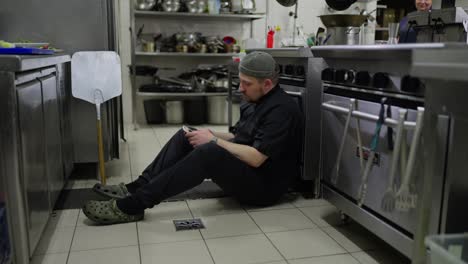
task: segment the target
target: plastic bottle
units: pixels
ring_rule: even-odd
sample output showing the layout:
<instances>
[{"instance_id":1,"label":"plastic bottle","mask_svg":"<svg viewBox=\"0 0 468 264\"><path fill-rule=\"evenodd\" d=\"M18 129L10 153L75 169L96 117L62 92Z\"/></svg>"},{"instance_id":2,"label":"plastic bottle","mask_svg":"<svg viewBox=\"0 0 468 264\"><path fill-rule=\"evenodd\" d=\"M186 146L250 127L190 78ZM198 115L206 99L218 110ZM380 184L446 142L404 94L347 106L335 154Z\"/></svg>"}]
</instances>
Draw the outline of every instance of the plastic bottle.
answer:
<instances>
[{"instance_id":1,"label":"plastic bottle","mask_svg":"<svg viewBox=\"0 0 468 264\"><path fill-rule=\"evenodd\" d=\"M220 1L218 0L208 0L208 9L210 14L219 14Z\"/></svg>"},{"instance_id":2,"label":"plastic bottle","mask_svg":"<svg viewBox=\"0 0 468 264\"><path fill-rule=\"evenodd\" d=\"M274 42L274 48L281 48L281 27L279 26L275 26L274 31L275 29Z\"/></svg>"},{"instance_id":3,"label":"plastic bottle","mask_svg":"<svg viewBox=\"0 0 468 264\"><path fill-rule=\"evenodd\" d=\"M270 29L267 33L267 43L266 48L273 48L274 46L274 39L275 31Z\"/></svg>"}]
</instances>

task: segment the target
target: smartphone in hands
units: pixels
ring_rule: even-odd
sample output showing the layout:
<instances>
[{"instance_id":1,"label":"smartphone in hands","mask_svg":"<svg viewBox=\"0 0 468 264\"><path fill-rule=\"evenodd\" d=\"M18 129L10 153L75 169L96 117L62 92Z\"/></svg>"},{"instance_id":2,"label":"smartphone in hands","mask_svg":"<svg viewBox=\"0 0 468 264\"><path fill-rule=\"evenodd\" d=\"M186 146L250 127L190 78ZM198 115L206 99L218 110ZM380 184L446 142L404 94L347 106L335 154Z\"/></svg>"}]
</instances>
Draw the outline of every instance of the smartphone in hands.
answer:
<instances>
[{"instance_id":1,"label":"smartphone in hands","mask_svg":"<svg viewBox=\"0 0 468 264\"><path fill-rule=\"evenodd\" d=\"M192 132L197 130L197 128L192 127L183 125L182 127L183 131L188 132Z\"/></svg>"}]
</instances>

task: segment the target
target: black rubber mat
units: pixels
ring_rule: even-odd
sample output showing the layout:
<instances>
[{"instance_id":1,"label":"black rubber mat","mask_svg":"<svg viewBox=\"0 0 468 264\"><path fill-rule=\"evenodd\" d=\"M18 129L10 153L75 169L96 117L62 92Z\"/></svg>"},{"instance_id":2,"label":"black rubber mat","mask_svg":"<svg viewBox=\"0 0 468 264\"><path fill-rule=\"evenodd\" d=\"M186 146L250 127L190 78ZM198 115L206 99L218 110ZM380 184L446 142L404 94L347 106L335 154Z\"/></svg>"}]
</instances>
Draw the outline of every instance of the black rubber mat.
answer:
<instances>
[{"instance_id":1,"label":"black rubber mat","mask_svg":"<svg viewBox=\"0 0 468 264\"><path fill-rule=\"evenodd\" d=\"M91 200L107 200L109 199L95 192L90 188L84 188L82 189L66 189L62 191L55 206L54 210L75 209L81 208L86 201ZM165 201L179 201L189 199L199 199L218 198L226 196L222 190L214 183L210 181L205 181L200 185L190 190L170 198Z\"/></svg>"}]
</instances>

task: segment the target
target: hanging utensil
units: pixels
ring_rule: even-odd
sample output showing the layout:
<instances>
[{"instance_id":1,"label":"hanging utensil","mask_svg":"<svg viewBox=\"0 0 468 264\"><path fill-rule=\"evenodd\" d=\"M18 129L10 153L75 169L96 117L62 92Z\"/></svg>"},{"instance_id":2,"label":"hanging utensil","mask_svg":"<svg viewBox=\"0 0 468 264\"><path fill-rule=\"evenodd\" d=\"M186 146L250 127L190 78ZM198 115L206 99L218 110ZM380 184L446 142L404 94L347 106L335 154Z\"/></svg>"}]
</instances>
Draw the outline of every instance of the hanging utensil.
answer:
<instances>
[{"instance_id":1,"label":"hanging utensil","mask_svg":"<svg viewBox=\"0 0 468 264\"><path fill-rule=\"evenodd\" d=\"M337 183L340 172L340 168L341 158L346 140L350 123L350 122L352 115L353 110L354 112L356 100L354 99L350 99L349 110L345 123L343 134L341 140L339 149L335 165L335 172L331 178L331 182L336 185Z\"/></svg>"},{"instance_id":2,"label":"hanging utensil","mask_svg":"<svg viewBox=\"0 0 468 264\"><path fill-rule=\"evenodd\" d=\"M383 124L385 120L385 106L386 98L381 99L381 106L379 114L379 119L377 120L376 127L372 140L370 148L370 154L368 155L368 159L361 179L361 183L360 187L358 191L358 206L362 206L365 200L367 193L367 189L368 177L372 168L373 164L373 160L374 160L380 137L380 132Z\"/></svg>"},{"instance_id":3,"label":"hanging utensil","mask_svg":"<svg viewBox=\"0 0 468 264\"><path fill-rule=\"evenodd\" d=\"M362 175L362 171L364 167L364 158L362 140L361 136L360 123L360 119L358 118L356 118L356 135L358 146L358 150L360 165L360 175ZM358 102L356 101L355 109L358 111Z\"/></svg>"},{"instance_id":4,"label":"hanging utensil","mask_svg":"<svg viewBox=\"0 0 468 264\"><path fill-rule=\"evenodd\" d=\"M121 69L120 59L117 53L109 51L99 51L97 52L78 52L73 55L71 64L72 80L72 95L76 98L84 100L95 105L97 114L97 127L98 149L99 167L101 183L104 185L106 184L106 178L104 164L104 154L102 138L101 109L101 104L122 94Z\"/></svg>"},{"instance_id":5,"label":"hanging utensil","mask_svg":"<svg viewBox=\"0 0 468 264\"><path fill-rule=\"evenodd\" d=\"M393 151L392 160L389 176L387 187L384 195L382 199L381 206L382 210L388 212L392 212L395 207L395 198L394 181L397 169L399 162L400 151L402 140L402 136L404 128L404 123L406 119L407 110L401 109L399 112L399 118L397 126L396 140ZM389 135L392 137L394 135Z\"/></svg>"},{"instance_id":6,"label":"hanging utensil","mask_svg":"<svg viewBox=\"0 0 468 264\"><path fill-rule=\"evenodd\" d=\"M423 124L424 110L423 108L418 108L417 114L415 131L413 137L410 150L408 163L406 167L405 172L402 183L396 195L396 208L397 210L405 212L412 208L415 208L417 203L417 194L410 193L410 183L413 172L416 156L418 149Z\"/></svg>"}]
</instances>

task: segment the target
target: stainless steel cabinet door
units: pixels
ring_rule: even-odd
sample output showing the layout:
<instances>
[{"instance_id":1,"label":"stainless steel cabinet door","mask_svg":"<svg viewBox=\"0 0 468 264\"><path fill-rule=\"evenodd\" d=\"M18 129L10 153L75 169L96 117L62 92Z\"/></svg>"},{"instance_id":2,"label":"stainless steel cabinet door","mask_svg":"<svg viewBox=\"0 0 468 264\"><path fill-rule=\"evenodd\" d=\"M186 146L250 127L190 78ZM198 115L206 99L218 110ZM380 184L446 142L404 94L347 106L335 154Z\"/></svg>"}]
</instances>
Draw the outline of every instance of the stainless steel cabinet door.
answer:
<instances>
[{"instance_id":1,"label":"stainless steel cabinet door","mask_svg":"<svg viewBox=\"0 0 468 264\"><path fill-rule=\"evenodd\" d=\"M46 172L46 159L44 129L44 121L41 83L37 81L33 81L21 85L17 87L17 97L18 103L21 149L22 158L21 165L23 188L26 197L27 216L27 220L29 232L29 240L30 254L31 256L39 240L41 234L47 222L49 214L49 206L48 183Z\"/></svg>"},{"instance_id":2,"label":"stainless steel cabinet door","mask_svg":"<svg viewBox=\"0 0 468 264\"><path fill-rule=\"evenodd\" d=\"M47 165L47 172L49 185L50 203L50 208L53 208L62 188L64 184L64 175L62 153L59 109L57 87L56 75L50 75L41 79L43 95L44 124L45 128L46 153Z\"/></svg>"},{"instance_id":3,"label":"stainless steel cabinet door","mask_svg":"<svg viewBox=\"0 0 468 264\"><path fill-rule=\"evenodd\" d=\"M408 232L413 233L417 217L416 209L408 212L400 212L395 210L391 213L386 212L381 209L381 202L387 187L392 155L393 152L388 145L388 139L387 128L385 125L381 130L379 143L374 164L369 174L367 192L364 205L380 215L397 224ZM358 153L358 145L356 133L356 120L353 116L351 120L340 162L340 173L335 188L347 195L354 200L358 200L358 194L361 183L362 173ZM332 186L330 179L336 172L336 164L338 155L338 151L344 129L346 115L323 110L323 180ZM365 160L369 150L370 144L376 127L376 123L370 121L360 120L360 128ZM358 105L359 111L378 116L380 108L380 104L367 101L358 100ZM350 102L350 98L326 94L324 96L324 102L329 102L347 108ZM412 186L419 189L421 177L421 159L417 159L412 182ZM409 153L409 148L412 138L413 131L408 131L406 139L406 148ZM408 109L408 121L415 121L416 117L416 111ZM402 174L399 167L396 174L396 182L398 186L402 178ZM392 117L397 119L399 107L392 107Z\"/></svg>"}]
</instances>

